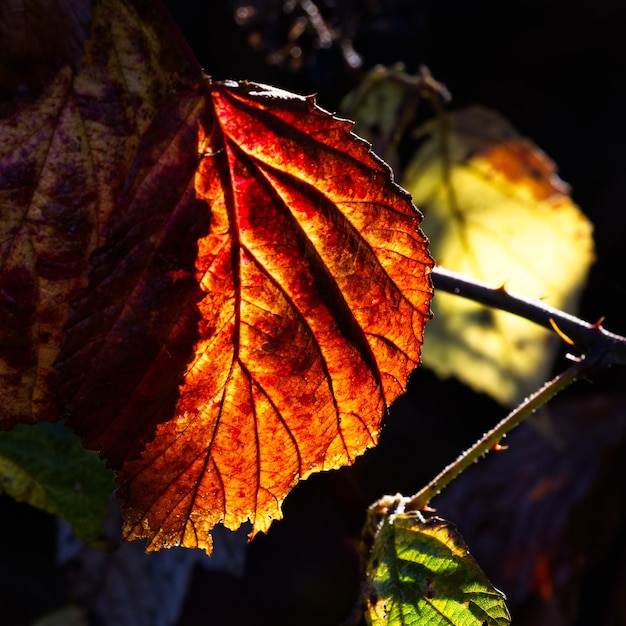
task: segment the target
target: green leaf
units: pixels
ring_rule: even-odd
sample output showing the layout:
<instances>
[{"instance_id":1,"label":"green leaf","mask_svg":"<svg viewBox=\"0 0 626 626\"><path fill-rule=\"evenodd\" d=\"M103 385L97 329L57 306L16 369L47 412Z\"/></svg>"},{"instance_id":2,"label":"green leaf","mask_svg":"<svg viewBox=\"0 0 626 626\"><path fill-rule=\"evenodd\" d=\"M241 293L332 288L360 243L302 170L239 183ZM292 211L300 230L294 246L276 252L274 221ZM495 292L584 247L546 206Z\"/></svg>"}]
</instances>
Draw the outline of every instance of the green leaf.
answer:
<instances>
[{"instance_id":1,"label":"green leaf","mask_svg":"<svg viewBox=\"0 0 626 626\"><path fill-rule=\"evenodd\" d=\"M384 520L376 536L367 567L367 603L366 616L368 623L374 626L414 625L501 626L511 624L503 593L493 587L469 552L461 536L452 524L435 516L426 520L418 513L389 514Z\"/></svg>"},{"instance_id":2,"label":"green leaf","mask_svg":"<svg viewBox=\"0 0 626 626\"><path fill-rule=\"evenodd\" d=\"M355 122L354 130L358 135L372 144L373 150L383 158L396 170L398 164L397 143L414 114L416 106L415 98L411 98L411 77L404 72L401 63L388 68L381 65L375 67L366 74L358 88L348 94L341 103L341 114Z\"/></svg>"},{"instance_id":3,"label":"green leaf","mask_svg":"<svg viewBox=\"0 0 626 626\"><path fill-rule=\"evenodd\" d=\"M389 67L378 65L371 69L363 78L360 84L343 99L340 106L341 115L354 121L354 132L372 144L373 151L387 162L395 172L399 174L401 161L398 151L399 143L408 132L416 116L420 103L425 99L435 102L448 102L450 95L445 86L434 79L426 67L422 67L416 75L406 74L403 63L397 63Z\"/></svg>"},{"instance_id":4,"label":"green leaf","mask_svg":"<svg viewBox=\"0 0 626 626\"><path fill-rule=\"evenodd\" d=\"M98 546L110 495L114 487L112 472L107 469L96 453L83 449L79 440L64 424L40 423L36 425L19 425L9 431L0 432L0 494L5 493L17 500L58 516L71 524L76 535L91 545Z\"/></svg>"}]
</instances>

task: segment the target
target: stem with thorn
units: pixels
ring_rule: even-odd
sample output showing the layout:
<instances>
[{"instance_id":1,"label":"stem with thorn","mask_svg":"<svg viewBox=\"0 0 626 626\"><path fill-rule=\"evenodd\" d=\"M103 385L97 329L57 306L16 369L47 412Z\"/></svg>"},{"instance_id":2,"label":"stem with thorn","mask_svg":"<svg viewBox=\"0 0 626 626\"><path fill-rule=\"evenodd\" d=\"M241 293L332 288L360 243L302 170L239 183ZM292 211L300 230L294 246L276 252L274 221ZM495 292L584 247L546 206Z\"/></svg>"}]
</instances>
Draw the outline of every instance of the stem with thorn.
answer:
<instances>
[{"instance_id":1,"label":"stem with thorn","mask_svg":"<svg viewBox=\"0 0 626 626\"><path fill-rule=\"evenodd\" d=\"M426 508L431 499L436 495L455 478L476 461L491 450L496 448L505 435L559 392L564 389L589 370L591 365L584 359L575 363L564 372L558 375L525 400L471 447L464 452L453 462L416 494L407 499L404 504L404 511L419 510Z\"/></svg>"},{"instance_id":2,"label":"stem with thorn","mask_svg":"<svg viewBox=\"0 0 626 626\"><path fill-rule=\"evenodd\" d=\"M530 396L485 435L416 494L404 500L404 511L414 511L426 508L431 499L468 467L491 450L496 448L505 435L554 396L579 378L585 377L593 370L605 368L617 364L626 364L626 338L607 331L598 323L592 324L541 303L510 294L502 288L493 288L488 285L437 266L433 271L433 282L436 289L465 297L486 305L518 315L552 330L557 330L561 336L565 336L585 356L576 361L567 369Z\"/></svg>"},{"instance_id":3,"label":"stem with thorn","mask_svg":"<svg viewBox=\"0 0 626 626\"><path fill-rule=\"evenodd\" d=\"M464 276L441 267L435 267L432 272L433 282L435 289L464 297L497 309L509 312L552 330L558 329L559 334L568 338L572 344L583 354L591 352L603 352L603 363L596 363L593 367L607 367L611 365L626 364L626 337L609 332L598 323L590 323L548 306L537 300L531 300L509 293L502 287L494 288L485 283Z\"/></svg>"}]
</instances>

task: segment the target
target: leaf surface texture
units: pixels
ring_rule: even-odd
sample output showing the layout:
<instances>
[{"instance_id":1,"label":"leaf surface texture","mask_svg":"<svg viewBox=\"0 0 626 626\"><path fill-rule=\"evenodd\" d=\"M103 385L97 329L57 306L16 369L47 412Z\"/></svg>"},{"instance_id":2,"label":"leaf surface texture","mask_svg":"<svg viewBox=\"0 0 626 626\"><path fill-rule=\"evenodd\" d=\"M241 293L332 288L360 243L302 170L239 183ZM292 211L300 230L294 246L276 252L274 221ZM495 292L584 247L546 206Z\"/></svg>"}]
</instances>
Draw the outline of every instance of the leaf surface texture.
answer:
<instances>
[{"instance_id":1,"label":"leaf surface texture","mask_svg":"<svg viewBox=\"0 0 626 626\"><path fill-rule=\"evenodd\" d=\"M493 588L469 552L457 530L452 524L436 517L425 520L415 513L396 513L386 517L376 535L367 567L367 622L374 626L391 626L427 624L431 626L505 626L511 623L502 592Z\"/></svg>"}]
</instances>

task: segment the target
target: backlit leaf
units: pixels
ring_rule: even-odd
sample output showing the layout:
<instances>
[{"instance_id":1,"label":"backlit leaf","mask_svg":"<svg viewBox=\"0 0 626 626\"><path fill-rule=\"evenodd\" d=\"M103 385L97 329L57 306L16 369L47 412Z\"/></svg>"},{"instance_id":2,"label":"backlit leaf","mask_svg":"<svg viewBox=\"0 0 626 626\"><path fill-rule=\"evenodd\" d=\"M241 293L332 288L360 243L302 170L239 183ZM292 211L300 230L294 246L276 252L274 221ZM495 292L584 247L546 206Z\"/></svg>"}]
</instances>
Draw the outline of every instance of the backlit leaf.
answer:
<instances>
[{"instance_id":1,"label":"backlit leaf","mask_svg":"<svg viewBox=\"0 0 626 626\"><path fill-rule=\"evenodd\" d=\"M149 550L176 545L211 549L210 530L218 521L233 529L250 519L253 534L267 530L291 487L313 472L345 465L377 442L382 417L388 405L403 391L409 374L419 362L423 325L429 317L431 260L418 225L420 216L406 193L392 182L389 167L368 151L370 146L350 133L351 124L328 114L308 99L257 84L208 83L205 90L191 91L172 102L145 136L118 209L107 225L106 244L95 256L91 283L76 307L62 361L64 389L71 422L88 446L101 450L119 474L127 538L147 537Z\"/></svg>"},{"instance_id":2,"label":"backlit leaf","mask_svg":"<svg viewBox=\"0 0 626 626\"><path fill-rule=\"evenodd\" d=\"M393 182L389 167L370 152L368 144L351 134L351 123L328 114L309 99L255 84L210 83L158 4L141 0L98 0L68 5L50 20L51 32L41 35L45 4L36 2L14 37L11 13L0 9L0 56L33 69L20 75L2 70L0 92L10 94L0 106L0 323L1 427L65 416L86 447L99 451L117 475L127 538L147 537L149 549L178 545L211 549L210 529L219 521L234 529L249 519L253 534L267 529L291 487L313 472L345 465L377 441L384 411L404 389L410 372L419 363L423 326L430 316L432 261L410 195ZM69 39L56 50L52 44L66 33Z\"/></svg>"},{"instance_id":3,"label":"backlit leaf","mask_svg":"<svg viewBox=\"0 0 626 626\"><path fill-rule=\"evenodd\" d=\"M367 567L366 608L366 621L374 626L402 626L406 624L427 624L431 626L504 626L511 623L503 594L492 586L468 551L463 540L454 526L444 520L435 517L425 520L417 513L394 513L384 518L376 536Z\"/></svg>"},{"instance_id":4,"label":"backlit leaf","mask_svg":"<svg viewBox=\"0 0 626 626\"><path fill-rule=\"evenodd\" d=\"M426 217L433 256L443 266L526 297L540 299L548 305L574 313L593 255L592 227L569 197L567 186L556 176L554 164L534 144L518 135L508 122L491 110L474 107L450 115L444 132L440 123L432 123L428 129L429 137L405 172L403 182ZM449 294L438 293L433 301L434 321L429 326L429 338L423 356L424 363L442 376L454 375L465 382L507 404L515 404L541 385L549 375L558 339L555 335L517 316L489 309Z\"/></svg>"}]
</instances>

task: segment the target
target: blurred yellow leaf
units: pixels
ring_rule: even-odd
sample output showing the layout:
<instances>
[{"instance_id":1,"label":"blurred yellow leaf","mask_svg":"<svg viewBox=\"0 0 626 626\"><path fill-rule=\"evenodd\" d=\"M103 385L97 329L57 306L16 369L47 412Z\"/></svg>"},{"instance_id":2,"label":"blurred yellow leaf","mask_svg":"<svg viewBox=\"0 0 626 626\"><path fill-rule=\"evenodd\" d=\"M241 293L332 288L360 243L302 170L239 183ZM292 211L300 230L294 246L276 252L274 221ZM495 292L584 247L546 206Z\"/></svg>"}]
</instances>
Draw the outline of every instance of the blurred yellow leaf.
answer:
<instances>
[{"instance_id":1,"label":"blurred yellow leaf","mask_svg":"<svg viewBox=\"0 0 626 626\"><path fill-rule=\"evenodd\" d=\"M591 225L568 195L568 187L557 175L553 162L529 140L520 136L510 123L491 110L481 107L471 107L449 115L444 122L431 122L424 130L427 137L406 170L402 183L412 194L416 204L425 214L424 229L431 240L431 251L438 264L529 298L540 299L551 306L573 313L594 256ZM429 326L422 362L443 377L454 375L474 388L489 394L504 404L514 405L539 386L549 375L558 345L555 335L521 318L444 293L436 293L433 303L434 319Z\"/></svg>"}]
</instances>

